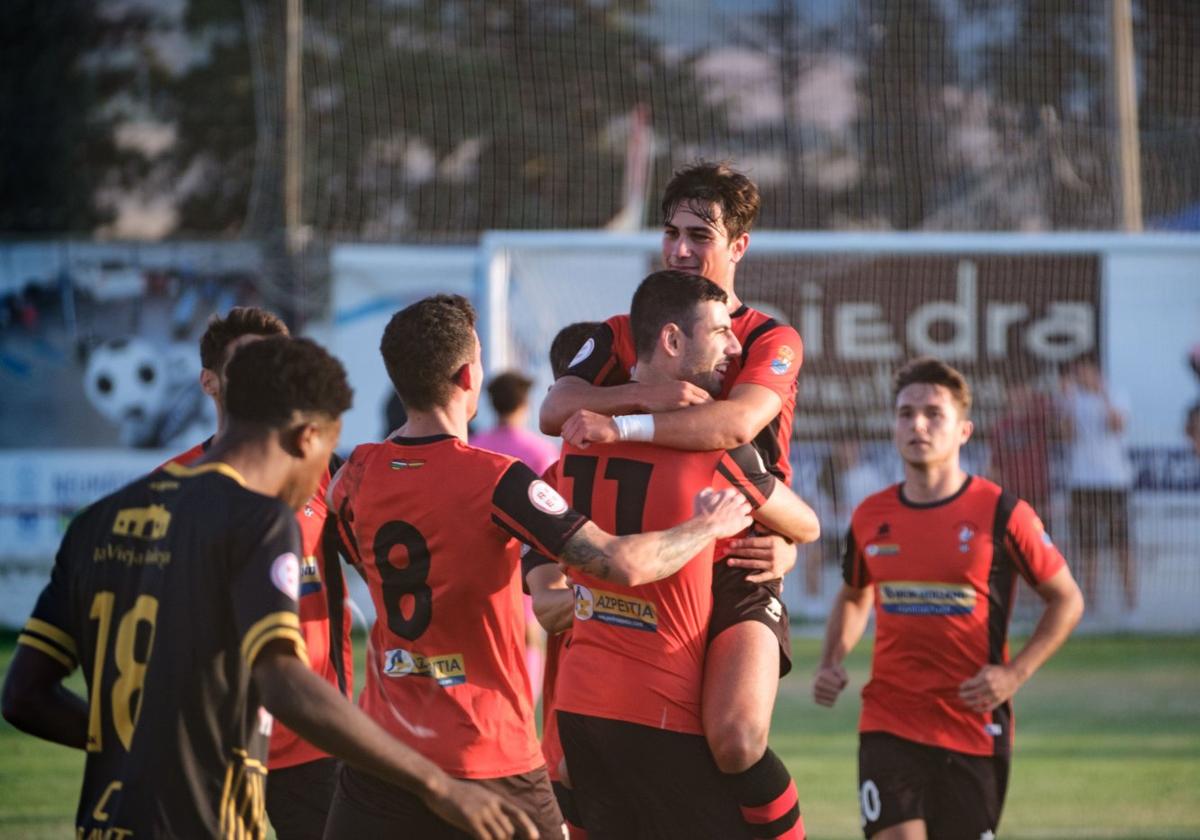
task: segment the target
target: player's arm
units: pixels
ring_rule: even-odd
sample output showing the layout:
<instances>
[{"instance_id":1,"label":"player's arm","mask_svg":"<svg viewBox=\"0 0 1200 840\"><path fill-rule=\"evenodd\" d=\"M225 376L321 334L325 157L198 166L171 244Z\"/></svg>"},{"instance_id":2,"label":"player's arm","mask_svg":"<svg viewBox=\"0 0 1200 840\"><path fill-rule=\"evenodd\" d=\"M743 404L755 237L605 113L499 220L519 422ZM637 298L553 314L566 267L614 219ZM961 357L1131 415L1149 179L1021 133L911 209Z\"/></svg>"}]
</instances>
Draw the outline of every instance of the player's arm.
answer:
<instances>
[{"instance_id":1,"label":"player's arm","mask_svg":"<svg viewBox=\"0 0 1200 840\"><path fill-rule=\"evenodd\" d=\"M719 491L704 490L695 498L695 515L684 523L667 530L617 537L606 532L590 521L586 521L566 542L558 556L563 562L596 577L628 586L635 586L653 582L671 576L714 540L734 535L750 525L749 504L735 489Z\"/></svg>"},{"instance_id":2,"label":"player's arm","mask_svg":"<svg viewBox=\"0 0 1200 840\"><path fill-rule=\"evenodd\" d=\"M1042 614L1029 640L1008 664L986 665L976 675L959 686L959 696L973 711L981 713L989 711L1009 700L1017 691L1064 643L1081 619L1084 609L1084 598L1068 567L1064 565L1054 574L1034 588L1045 605Z\"/></svg>"},{"instance_id":3,"label":"player's arm","mask_svg":"<svg viewBox=\"0 0 1200 840\"><path fill-rule=\"evenodd\" d=\"M8 669L3 689L2 706L3 718L17 729L45 740L82 750L86 745L88 722L88 706L85 700L63 686L62 682L74 668L68 667L58 658L26 644L18 644Z\"/></svg>"},{"instance_id":4,"label":"player's arm","mask_svg":"<svg viewBox=\"0 0 1200 840\"><path fill-rule=\"evenodd\" d=\"M562 632L571 626L574 608L574 594L566 577L557 563L549 561L531 567L525 574L525 582L532 600L532 608L538 623L550 634Z\"/></svg>"},{"instance_id":5,"label":"player's arm","mask_svg":"<svg viewBox=\"0 0 1200 840\"><path fill-rule=\"evenodd\" d=\"M526 815L505 799L477 785L453 779L423 756L397 741L304 664L289 641L277 638L264 646L253 663L253 676L267 710L313 745L364 772L401 787L420 797L431 810L452 824L479 838L537 837L537 831Z\"/></svg>"},{"instance_id":6,"label":"player's arm","mask_svg":"<svg viewBox=\"0 0 1200 840\"><path fill-rule=\"evenodd\" d=\"M840 692L848 685L848 677L842 662L862 637L869 619L874 599L873 590L870 586L859 588L845 583L835 598L827 623L819 665L814 679L813 690L814 701L820 705L833 706Z\"/></svg>"},{"instance_id":7,"label":"player's arm","mask_svg":"<svg viewBox=\"0 0 1200 840\"><path fill-rule=\"evenodd\" d=\"M543 433L556 436L562 433L567 420L582 409L608 417L619 414L666 412L683 407L712 403L712 398L706 391L690 383L678 381L651 384L634 382L608 386L594 385L579 377L568 375L556 381L541 404L539 415L539 425Z\"/></svg>"}]
</instances>

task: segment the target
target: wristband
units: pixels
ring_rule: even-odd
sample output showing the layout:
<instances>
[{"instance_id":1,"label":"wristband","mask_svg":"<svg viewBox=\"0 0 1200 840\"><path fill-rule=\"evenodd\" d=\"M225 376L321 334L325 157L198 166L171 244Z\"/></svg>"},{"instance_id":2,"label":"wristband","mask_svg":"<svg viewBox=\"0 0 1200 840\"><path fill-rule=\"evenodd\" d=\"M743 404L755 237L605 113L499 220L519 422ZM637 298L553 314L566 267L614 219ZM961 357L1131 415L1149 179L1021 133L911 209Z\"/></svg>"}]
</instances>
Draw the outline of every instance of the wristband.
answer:
<instances>
[{"instance_id":1,"label":"wristband","mask_svg":"<svg viewBox=\"0 0 1200 840\"><path fill-rule=\"evenodd\" d=\"M612 418L617 428L619 441L639 441L648 442L653 440L654 434L654 425L653 414L637 414L635 415L619 415Z\"/></svg>"}]
</instances>

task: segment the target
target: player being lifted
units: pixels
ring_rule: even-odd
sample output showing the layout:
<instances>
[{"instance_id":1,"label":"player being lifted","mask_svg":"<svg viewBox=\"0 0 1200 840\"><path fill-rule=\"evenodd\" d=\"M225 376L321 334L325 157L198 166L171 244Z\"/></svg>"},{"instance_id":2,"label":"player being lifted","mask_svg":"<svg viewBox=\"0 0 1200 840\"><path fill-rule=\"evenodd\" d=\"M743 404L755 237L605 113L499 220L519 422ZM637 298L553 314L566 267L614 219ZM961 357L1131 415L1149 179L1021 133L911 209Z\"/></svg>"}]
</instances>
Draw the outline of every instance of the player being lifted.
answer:
<instances>
[{"instance_id":1,"label":"player being lifted","mask_svg":"<svg viewBox=\"0 0 1200 840\"><path fill-rule=\"evenodd\" d=\"M302 540L299 610L301 631L312 670L348 697L352 695L352 659L349 612L345 608L345 585L336 544L336 528L327 520L325 494L331 473L341 462L334 454L313 495L296 514ZM336 761L308 743L282 724L272 727L269 749L266 800L267 814L279 840L320 840L335 786ZM238 347L267 336L288 334L287 326L276 315L256 307L234 307L223 317L213 316L200 340L202 390L213 400L217 415L217 434L171 460L186 467L202 457L226 425L224 402L225 367Z\"/></svg>"},{"instance_id":2,"label":"player being lifted","mask_svg":"<svg viewBox=\"0 0 1200 840\"><path fill-rule=\"evenodd\" d=\"M729 368L718 400L688 381L630 382L630 371L637 359L627 315L612 317L579 351L568 375L556 383L541 408L541 430L575 444L639 439L675 448L699 451L730 449L753 441L771 472L790 484L789 454L797 375L802 361L802 343L796 331L741 303L734 288L736 267L746 253L761 199L753 182L724 164L702 163L677 172L664 190L662 256L665 267L707 277L727 293L733 332L743 349ZM758 826L769 813L799 821L798 795L785 765L766 745L779 677L791 670L789 620L780 597L782 576L795 564L795 551L782 537L748 535L718 549L719 562L714 572L714 605L702 703L704 730L716 762L729 777L749 824ZM778 837L800 837L781 828Z\"/></svg>"},{"instance_id":3,"label":"player being lifted","mask_svg":"<svg viewBox=\"0 0 1200 840\"><path fill-rule=\"evenodd\" d=\"M670 576L712 539L733 534L748 524L748 506L736 493L702 494L696 500L697 515L668 531L617 537L600 530L518 460L466 445L467 423L476 410L484 378L473 308L462 297L439 295L418 302L394 315L384 332L380 348L391 379L408 412L408 421L388 441L357 447L330 487L330 504L368 582L376 609L362 707L376 721L451 774L509 794L524 806L545 836L561 836L562 822L538 746L523 654L524 627L518 560L522 542L605 580L634 585ZM341 771L326 836L338 838L385 836L399 825L420 838L460 836L418 798L351 768Z\"/></svg>"},{"instance_id":4,"label":"player being lifted","mask_svg":"<svg viewBox=\"0 0 1200 840\"><path fill-rule=\"evenodd\" d=\"M897 370L894 380L894 443L904 463L904 481L867 498L854 511L847 540L843 585L832 606L813 690L816 702L830 707L848 683L842 661L860 639L874 604L875 643L870 682L863 688L859 757L860 807L865 836L882 840L994 837L1006 792L1013 738L1012 697L1021 685L1062 645L1083 614L1083 599L1077 584L1031 506L988 480L964 472L958 454L972 433L970 388L958 370L932 358L919 358ZM1006 634L1019 576L1027 580L1046 605L1029 641L1010 661Z\"/></svg>"},{"instance_id":5,"label":"player being lifted","mask_svg":"<svg viewBox=\"0 0 1200 840\"><path fill-rule=\"evenodd\" d=\"M585 825L591 838L730 838L751 836L731 790L713 762L701 725L701 697L708 625L712 610L713 545L709 545L676 575L655 584L631 587L598 580L584 570L571 570L577 602L571 645L562 658L556 690L560 735ZM808 542L820 535L816 515L768 471L757 451L748 444L731 451L693 452L638 442L580 446L565 445L555 481L575 507L589 511L598 523L624 534L669 526L688 516L695 490L711 485L736 487L756 509L755 519L795 540ZM680 379L715 394L741 346L731 331L726 292L703 277L671 270L652 273L639 285L631 306L631 325L637 351L637 381L650 384ZM773 837L797 829L795 818L785 812L753 823L753 836Z\"/></svg>"},{"instance_id":6,"label":"player being lifted","mask_svg":"<svg viewBox=\"0 0 1200 840\"><path fill-rule=\"evenodd\" d=\"M428 760L391 738L309 668L297 613L300 538L293 513L310 498L340 434L340 416L352 398L341 364L311 341L275 336L242 348L227 365L226 430L194 466L169 465L94 503L73 521L62 542L50 579L21 634L2 694L4 718L28 733L88 752L76 821L80 838L177 837L265 838L267 829L264 801L265 761L272 713L310 742L362 771L407 788L442 815L479 838L511 837L516 825L529 837L534 831L524 814L491 792L450 778ZM90 700L77 697L60 684L77 664L83 667Z\"/></svg>"}]
</instances>

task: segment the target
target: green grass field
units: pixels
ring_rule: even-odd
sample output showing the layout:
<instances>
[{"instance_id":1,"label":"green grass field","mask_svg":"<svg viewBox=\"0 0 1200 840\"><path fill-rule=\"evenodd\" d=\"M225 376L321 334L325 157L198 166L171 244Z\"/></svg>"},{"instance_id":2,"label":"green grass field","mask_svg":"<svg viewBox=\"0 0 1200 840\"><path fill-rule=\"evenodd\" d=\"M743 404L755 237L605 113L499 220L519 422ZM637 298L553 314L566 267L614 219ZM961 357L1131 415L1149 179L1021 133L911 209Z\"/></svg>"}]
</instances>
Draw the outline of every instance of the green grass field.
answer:
<instances>
[{"instance_id":1,"label":"green grass field","mask_svg":"<svg viewBox=\"0 0 1200 840\"><path fill-rule=\"evenodd\" d=\"M1073 640L1018 696L1017 753L1000 836L1006 838L1200 838L1200 639L1173 637L1081 637ZM782 686L771 740L796 777L811 838L860 838L856 805L856 748L857 690L863 684L868 658L866 646L850 660L853 684L836 710L817 709L808 698L808 678L817 653L817 641L799 638L795 643L796 671ZM62 838L70 835L82 766L81 754L35 740L0 723L0 838ZM15 638L10 634L0 637L0 670L6 670ZM74 685L83 687L77 672Z\"/></svg>"}]
</instances>

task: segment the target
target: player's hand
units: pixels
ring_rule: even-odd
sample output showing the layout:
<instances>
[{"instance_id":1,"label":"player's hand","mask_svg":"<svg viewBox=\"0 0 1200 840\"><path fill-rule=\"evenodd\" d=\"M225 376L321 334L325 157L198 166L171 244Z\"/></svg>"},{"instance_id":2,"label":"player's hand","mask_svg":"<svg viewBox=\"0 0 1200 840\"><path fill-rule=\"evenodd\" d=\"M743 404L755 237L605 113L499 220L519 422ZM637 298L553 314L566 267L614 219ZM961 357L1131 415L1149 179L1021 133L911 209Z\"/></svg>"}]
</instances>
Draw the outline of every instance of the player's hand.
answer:
<instances>
[{"instance_id":1,"label":"player's hand","mask_svg":"<svg viewBox=\"0 0 1200 840\"><path fill-rule=\"evenodd\" d=\"M1012 668L1006 665L986 665L976 675L961 683L959 687L959 698L973 711L977 713L989 712L1010 699L1020 687L1020 680Z\"/></svg>"},{"instance_id":2,"label":"player's hand","mask_svg":"<svg viewBox=\"0 0 1200 840\"><path fill-rule=\"evenodd\" d=\"M694 497L694 511L696 516L708 519L715 538L730 537L748 528L751 524L750 505L738 491L731 488L719 491L715 491L710 488L704 488Z\"/></svg>"},{"instance_id":3,"label":"player's hand","mask_svg":"<svg viewBox=\"0 0 1200 840\"><path fill-rule=\"evenodd\" d=\"M619 441L619 433L613 418L584 409L579 409L564 423L560 434L564 441L580 448L585 448L592 443L613 443Z\"/></svg>"},{"instance_id":4,"label":"player's hand","mask_svg":"<svg viewBox=\"0 0 1200 840\"><path fill-rule=\"evenodd\" d=\"M447 789L439 796L429 796L425 802L431 810L444 820L466 831L479 840L506 840L515 837L537 840L539 833L527 815L508 800L479 785L450 778Z\"/></svg>"},{"instance_id":5,"label":"player's hand","mask_svg":"<svg viewBox=\"0 0 1200 840\"><path fill-rule=\"evenodd\" d=\"M796 564L796 547L781 536L772 534L771 535L742 537L729 542L731 553L727 561L729 566L753 571L745 579L752 583L761 583L783 578Z\"/></svg>"},{"instance_id":6,"label":"player's hand","mask_svg":"<svg viewBox=\"0 0 1200 840\"><path fill-rule=\"evenodd\" d=\"M832 707L841 692L847 686L849 681L848 676L843 666L839 664L820 667L816 673L813 684L813 698L817 704L828 707Z\"/></svg>"},{"instance_id":7,"label":"player's hand","mask_svg":"<svg viewBox=\"0 0 1200 840\"><path fill-rule=\"evenodd\" d=\"M691 383L682 381L671 381L651 384L642 383L639 393L642 411L650 413L675 410L689 406L711 402L713 398L707 391Z\"/></svg>"}]
</instances>

